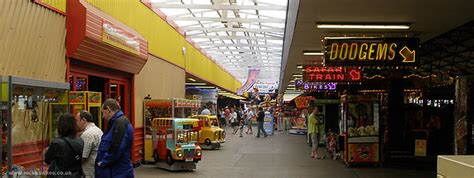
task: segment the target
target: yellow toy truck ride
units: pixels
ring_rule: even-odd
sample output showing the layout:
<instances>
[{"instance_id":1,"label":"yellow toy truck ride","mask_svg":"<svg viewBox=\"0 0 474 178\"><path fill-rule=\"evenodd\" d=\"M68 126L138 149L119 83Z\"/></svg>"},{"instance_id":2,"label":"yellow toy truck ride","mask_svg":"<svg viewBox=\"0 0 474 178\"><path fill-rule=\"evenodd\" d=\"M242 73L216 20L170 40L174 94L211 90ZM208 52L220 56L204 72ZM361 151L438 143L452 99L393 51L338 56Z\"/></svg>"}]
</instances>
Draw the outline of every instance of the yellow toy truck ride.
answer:
<instances>
[{"instance_id":1,"label":"yellow toy truck ride","mask_svg":"<svg viewBox=\"0 0 474 178\"><path fill-rule=\"evenodd\" d=\"M198 142L204 150L205 149L218 149L222 146L220 145L225 142L225 138L226 134L224 130L220 127L220 123L218 119L215 115L195 115L191 117L194 118L199 119L199 125L201 126L201 130Z\"/></svg>"}]
</instances>

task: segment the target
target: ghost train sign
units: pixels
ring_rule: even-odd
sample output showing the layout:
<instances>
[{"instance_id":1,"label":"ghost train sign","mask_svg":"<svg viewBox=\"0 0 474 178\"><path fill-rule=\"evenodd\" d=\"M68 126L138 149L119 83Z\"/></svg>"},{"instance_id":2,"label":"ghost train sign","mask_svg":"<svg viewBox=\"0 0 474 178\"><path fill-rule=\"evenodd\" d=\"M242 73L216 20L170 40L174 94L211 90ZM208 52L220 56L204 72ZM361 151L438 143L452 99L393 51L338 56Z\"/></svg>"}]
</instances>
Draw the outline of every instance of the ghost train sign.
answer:
<instances>
[{"instance_id":1,"label":"ghost train sign","mask_svg":"<svg viewBox=\"0 0 474 178\"><path fill-rule=\"evenodd\" d=\"M418 63L417 53L419 44L419 38L372 38L332 37L326 37L324 41L325 55L325 65L330 66L416 66Z\"/></svg>"}]
</instances>

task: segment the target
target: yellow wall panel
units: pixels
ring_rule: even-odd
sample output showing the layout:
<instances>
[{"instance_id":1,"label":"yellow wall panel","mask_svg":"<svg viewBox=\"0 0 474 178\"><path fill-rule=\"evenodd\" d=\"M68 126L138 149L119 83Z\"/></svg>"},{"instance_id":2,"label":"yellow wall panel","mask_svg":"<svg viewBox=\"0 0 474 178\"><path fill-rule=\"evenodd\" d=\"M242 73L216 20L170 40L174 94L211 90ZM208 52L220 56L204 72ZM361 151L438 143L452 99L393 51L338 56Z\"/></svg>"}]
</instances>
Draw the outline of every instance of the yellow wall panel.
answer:
<instances>
[{"instance_id":1,"label":"yellow wall panel","mask_svg":"<svg viewBox=\"0 0 474 178\"><path fill-rule=\"evenodd\" d=\"M135 91L134 95L136 104L135 105L135 127L143 127L143 98L149 94L155 99L168 98L185 98L185 76L186 74L184 70L163 60L150 55L148 60L141 72L137 75L135 75Z\"/></svg>"},{"instance_id":2,"label":"yellow wall panel","mask_svg":"<svg viewBox=\"0 0 474 178\"><path fill-rule=\"evenodd\" d=\"M55 10L59 10L62 13L66 13L66 1L68 0L37 0L38 3L41 3L47 6L49 6L53 8L55 8Z\"/></svg>"},{"instance_id":3,"label":"yellow wall panel","mask_svg":"<svg viewBox=\"0 0 474 178\"><path fill-rule=\"evenodd\" d=\"M0 3L0 52L0 75L6 76L10 75L41 80L61 82L65 82L66 67L65 52L66 20L65 16L59 14L32 2L31 0L2 0Z\"/></svg>"},{"instance_id":4,"label":"yellow wall panel","mask_svg":"<svg viewBox=\"0 0 474 178\"><path fill-rule=\"evenodd\" d=\"M180 67L184 68L191 73L205 80L232 91L236 91L236 79L232 77L229 73L225 72L218 66L187 42L183 36L146 6L138 0L85 0L89 3L124 23L138 32L148 41L149 53L153 54ZM181 49L186 46L186 53L184 56Z\"/></svg>"}]
</instances>

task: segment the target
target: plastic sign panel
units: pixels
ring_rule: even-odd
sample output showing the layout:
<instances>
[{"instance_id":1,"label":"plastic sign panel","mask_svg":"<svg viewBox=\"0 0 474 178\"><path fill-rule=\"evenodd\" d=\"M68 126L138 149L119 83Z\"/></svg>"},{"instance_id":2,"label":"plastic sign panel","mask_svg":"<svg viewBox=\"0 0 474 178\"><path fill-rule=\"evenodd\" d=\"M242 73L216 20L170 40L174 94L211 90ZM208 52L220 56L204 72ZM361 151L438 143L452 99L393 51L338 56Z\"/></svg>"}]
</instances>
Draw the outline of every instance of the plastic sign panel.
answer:
<instances>
[{"instance_id":1,"label":"plastic sign panel","mask_svg":"<svg viewBox=\"0 0 474 178\"><path fill-rule=\"evenodd\" d=\"M116 26L110 22L104 19L103 21L102 28L103 31L102 36L102 41L106 43L134 54L139 56L140 52L140 42L137 36L129 32L128 32L121 28Z\"/></svg>"},{"instance_id":2,"label":"plastic sign panel","mask_svg":"<svg viewBox=\"0 0 474 178\"><path fill-rule=\"evenodd\" d=\"M332 91L337 89L337 83L333 82L328 83L314 82L305 82L300 80L296 80L295 83L295 87L299 89L302 89L306 91Z\"/></svg>"},{"instance_id":3,"label":"plastic sign panel","mask_svg":"<svg viewBox=\"0 0 474 178\"><path fill-rule=\"evenodd\" d=\"M417 53L419 44L419 38L364 38L342 37L326 37L324 44L325 51L324 58L325 66L416 66L418 63Z\"/></svg>"},{"instance_id":4,"label":"plastic sign panel","mask_svg":"<svg viewBox=\"0 0 474 178\"><path fill-rule=\"evenodd\" d=\"M313 66L306 66L304 67L303 80L306 82L359 82L362 78L362 72L360 69L352 67L333 67Z\"/></svg>"}]
</instances>

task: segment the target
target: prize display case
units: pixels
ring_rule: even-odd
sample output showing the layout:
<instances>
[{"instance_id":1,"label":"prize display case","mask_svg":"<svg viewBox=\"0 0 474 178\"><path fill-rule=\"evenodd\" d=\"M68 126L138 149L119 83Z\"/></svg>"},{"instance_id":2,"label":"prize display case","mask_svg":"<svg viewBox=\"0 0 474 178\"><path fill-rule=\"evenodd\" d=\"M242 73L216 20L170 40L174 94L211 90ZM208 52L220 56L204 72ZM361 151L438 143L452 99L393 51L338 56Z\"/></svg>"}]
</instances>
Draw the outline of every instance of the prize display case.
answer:
<instances>
[{"instance_id":1,"label":"prize display case","mask_svg":"<svg viewBox=\"0 0 474 178\"><path fill-rule=\"evenodd\" d=\"M341 129L344 136L344 163L348 166L360 163L367 163L377 165L379 164L380 156L379 123L379 101L377 96L361 95L353 96L343 95L341 98L341 117L342 127Z\"/></svg>"},{"instance_id":2,"label":"prize display case","mask_svg":"<svg viewBox=\"0 0 474 178\"><path fill-rule=\"evenodd\" d=\"M83 110L86 110L92 114L94 121L94 122L98 127L102 129L103 127L103 123L101 117L101 112L102 94L101 92L83 91L73 91L69 92L69 100L71 108L71 113L74 115Z\"/></svg>"},{"instance_id":3,"label":"prize display case","mask_svg":"<svg viewBox=\"0 0 474 178\"><path fill-rule=\"evenodd\" d=\"M153 133L157 131L152 128L152 122L154 118L186 118L196 114L201 106L201 100L193 100L177 98L171 99L145 99L143 104L144 112L144 135L145 133L144 158L145 162L154 162L153 153L153 147L152 142L154 139L153 137L152 139Z\"/></svg>"},{"instance_id":4,"label":"prize display case","mask_svg":"<svg viewBox=\"0 0 474 178\"><path fill-rule=\"evenodd\" d=\"M44 163L43 154L43 150L48 147L52 133L50 129L51 124L57 124L50 118L56 118L61 114L69 112L68 97L69 83L62 83L36 80L10 76L6 77L0 77L1 106L2 140L1 155L2 175L7 172L42 172L47 168Z\"/></svg>"}]
</instances>

